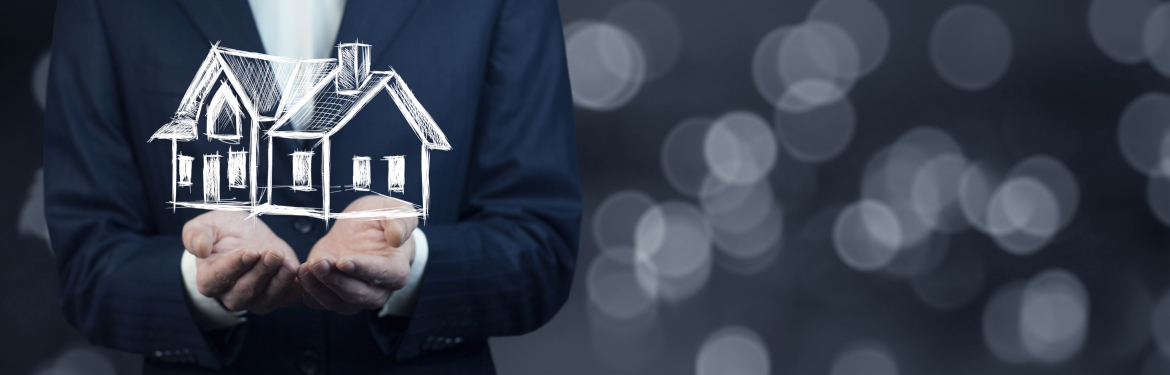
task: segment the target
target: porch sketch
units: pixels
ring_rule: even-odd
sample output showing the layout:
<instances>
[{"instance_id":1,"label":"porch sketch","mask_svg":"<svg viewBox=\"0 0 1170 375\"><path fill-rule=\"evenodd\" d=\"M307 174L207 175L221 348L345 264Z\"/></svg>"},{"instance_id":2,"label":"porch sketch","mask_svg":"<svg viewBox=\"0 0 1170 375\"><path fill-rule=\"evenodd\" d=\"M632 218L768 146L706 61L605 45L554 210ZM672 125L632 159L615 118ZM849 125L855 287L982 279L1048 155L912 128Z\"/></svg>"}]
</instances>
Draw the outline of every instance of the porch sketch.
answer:
<instances>
[{"instance_id":1,"label":"porch sketch","mask_svg":"<svg viewBox=\"0 0 1170 375\"><path fill-rule=\"evenodd\" d=\"M184 95L172 119L156 131L147 142L159 139L171 141L171 206L202 209L247 211L253 214L299 215L323 219L427 217L430 192L429 175L431 151L452 149L446 137L395 70L370 71L370 45L355 42L337 45L338 59L297 60L238 50L213 45ZM389 95L420 142L418 158L421 200L408 208L341 213L339 208L331 207L330 198L339 182L353 191L383 195L403 193L406 182L407 155L354 155L352 181L331 181L331 140L367 103L383 91ZM273 188L287 188L297 192L320 192L321 206L304 207L273 202ZM201 155L185 155L179 152L179 142L200 142L200 134L223 150ZM291 185L273 186L273 158L288 158L292 166ZM291 139L309 146L287 155L273 155L274 140ZM179 200L179 187L190 188L201 175L202 199ZM246 199L226 199L221 194L232 189L246 189ZM258 171L266 166L265 181L260 181ZM193 170L198 163L201 171Z\"/></svg>"}]
</instances>

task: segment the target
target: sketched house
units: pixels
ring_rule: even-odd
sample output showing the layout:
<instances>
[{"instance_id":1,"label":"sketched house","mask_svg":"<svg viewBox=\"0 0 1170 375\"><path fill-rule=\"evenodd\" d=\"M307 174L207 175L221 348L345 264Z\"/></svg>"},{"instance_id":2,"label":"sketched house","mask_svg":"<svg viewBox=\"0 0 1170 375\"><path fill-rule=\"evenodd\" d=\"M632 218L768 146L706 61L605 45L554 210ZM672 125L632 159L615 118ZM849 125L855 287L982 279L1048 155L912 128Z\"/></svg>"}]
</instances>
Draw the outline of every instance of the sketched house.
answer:
<instances>
[{"instance_id":1,"label":"sketched house","mask_svg":"<svg viewBox=\"0 0 1170 375\"><path fill-rule=\"evenodd\" d=\"M369 64L370 45L358 43L338 45L338 59L297 60L213 46L192 81L171 121L156 131L149 140L167 139L172 141L172 206L217 210L238 210L261 214L299 215L324 219L365 218L426 217L429 198L429 163L431 150L449 150L450 146L445 136L395 71L371 71ZM372 99L383 90L388 93L422 145L418 160L422 202L408 209L339 213L345 207L330 207L330 196L344 190L390 195L404 192L407 155L354 155L352 181L336 181L330 179L331 137L339 131ZM273 189L289 189L298 193L322 195L321 207L300 207L273 201ZM291 184L273 186L273 158L291 158L292 176L274 176ZM179 152L179 142L211 142L203 150L218 146L221 150L201 155L185 155ZM287 155L273 155L273 143L277 138L298 140L305 147ZM201 186L202 198L179 200L180 188ZM267 168L262 180L258 172L261 167Z\"/></svg>"}]
</instances>

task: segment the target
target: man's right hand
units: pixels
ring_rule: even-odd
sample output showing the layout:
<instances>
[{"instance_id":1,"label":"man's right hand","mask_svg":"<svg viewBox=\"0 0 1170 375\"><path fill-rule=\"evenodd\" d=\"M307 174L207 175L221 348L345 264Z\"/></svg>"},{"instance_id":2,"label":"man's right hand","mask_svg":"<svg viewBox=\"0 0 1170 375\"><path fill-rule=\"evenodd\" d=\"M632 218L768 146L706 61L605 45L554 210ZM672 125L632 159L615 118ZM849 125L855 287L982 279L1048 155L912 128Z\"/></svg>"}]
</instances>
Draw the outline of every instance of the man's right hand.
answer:
<instances>
[{"instance_id":1,"label":"man's right hand","mask_svg":"<svg viewBox=\"0 0 1170 375\"><path fill-rule=\"evenodd\" d=\"M252 313L266 314L280 308L296 305L300 301L301 287L294 282L299 265L298 257L288 244L277 236L259 218L249 218L247 213L235 211L210 211L188 221L183 227L182 238L186 249L196 257L198 291L205 296L216 298L228 309L234 311L247 310Z\"/></svg>"}]
</instances>

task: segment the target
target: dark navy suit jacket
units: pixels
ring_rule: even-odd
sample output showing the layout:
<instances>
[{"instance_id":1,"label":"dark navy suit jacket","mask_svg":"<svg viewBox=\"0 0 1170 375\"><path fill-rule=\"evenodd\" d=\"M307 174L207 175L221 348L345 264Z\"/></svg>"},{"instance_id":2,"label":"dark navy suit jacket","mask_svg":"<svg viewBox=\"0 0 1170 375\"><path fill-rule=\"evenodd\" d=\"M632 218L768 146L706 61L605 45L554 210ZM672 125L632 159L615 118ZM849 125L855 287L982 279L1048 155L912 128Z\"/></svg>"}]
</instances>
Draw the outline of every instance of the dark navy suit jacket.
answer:
<instances>
[{"instance_id":1,"label":"dark navy suit jacket","mask_svg":"<svg viewBox=\"0 0 1170 375\"><path fill-rule=\"evenodd\" d=\"M575 265L581 210L571 99L558 9L554 0L348 0L337 40L370 43L373 70L393 65L446 134L453 150L432 152L430 213L422 228L429 239L430 254L412 318L377 318L372 310L349 316L312 310L300 305L262 316L249 315L244 325L202 333L194 322L184 292L179 264L183 249L180 234L184 222L204 212L170 206L170 143L147 141L157 128L169 121L212 43L245 51L264 51L246 0L64 0L59 3L54 35L45 130L46 213L60 272L62 302L66 318L93 343L145 355L147 372L220 370L239 373L493 372L487 337L528 333L549 320L566 300ZM327 229L321 220L268 215L261 219L296 250L301 261ZM367 134L340 133L332 140L335 151L351 145L398 147L410 130L389 124ZM375 100L364 111L398 113L391 100ZM319 205L320 195L291 198L306 206ZM382 121L381 116L359 115L350 124ZM281 153L296 146L290 143L273 146ZM272 173L290 174L286 166L276 165Z\"/></svg>"}]
</instances>

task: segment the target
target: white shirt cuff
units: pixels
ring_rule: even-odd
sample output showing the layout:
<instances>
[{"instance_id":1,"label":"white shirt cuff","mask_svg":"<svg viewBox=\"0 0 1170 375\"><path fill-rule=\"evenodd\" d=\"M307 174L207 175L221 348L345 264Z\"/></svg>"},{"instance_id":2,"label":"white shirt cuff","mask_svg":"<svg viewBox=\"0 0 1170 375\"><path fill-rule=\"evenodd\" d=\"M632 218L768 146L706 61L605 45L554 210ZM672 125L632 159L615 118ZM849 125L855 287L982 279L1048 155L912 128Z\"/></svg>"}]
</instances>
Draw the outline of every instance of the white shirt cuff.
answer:
<instances>
[{"instance_id":1,"label":"white shirt cuff","mask_svg":"<svg viewBox=\"0 0 1170 375\"><path fill-rule=\"evenodd\" d=\"M415 228L411 235L414 242L415 252L413 261L410 268L408 283L403 288L393 292L377 315L380 318L389 315L406 317L412 315L417 298L419 285L428 259L429 249L427 238L421 229Z\"/></svg>"},{"instance_id":2,"label":"white shirt cuff","mask_svg":"<svg viewBox=\"0 0 1170 375\"><path fill-rule=\"evenodd\" d=\"M197 271L196 256L184 249L181 261L181 270L184 283L184 288L190 302L191 311L196 323L203 332L231 327L246 322L246 311L234 312L227 309L216 299L202 295L198 290L196 277Z\"/></svg>"}]
</instances>

